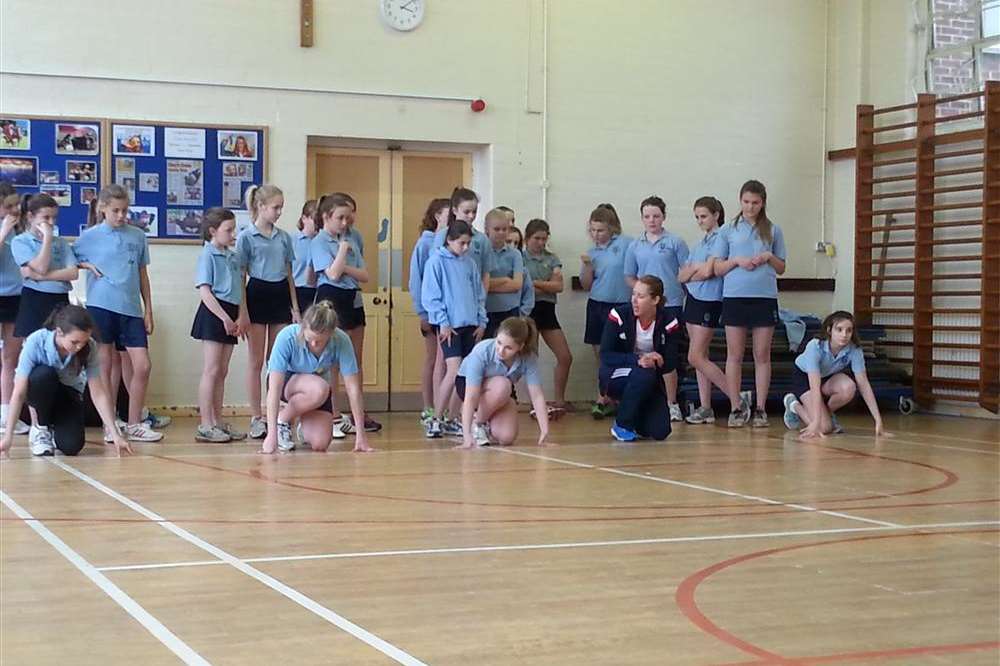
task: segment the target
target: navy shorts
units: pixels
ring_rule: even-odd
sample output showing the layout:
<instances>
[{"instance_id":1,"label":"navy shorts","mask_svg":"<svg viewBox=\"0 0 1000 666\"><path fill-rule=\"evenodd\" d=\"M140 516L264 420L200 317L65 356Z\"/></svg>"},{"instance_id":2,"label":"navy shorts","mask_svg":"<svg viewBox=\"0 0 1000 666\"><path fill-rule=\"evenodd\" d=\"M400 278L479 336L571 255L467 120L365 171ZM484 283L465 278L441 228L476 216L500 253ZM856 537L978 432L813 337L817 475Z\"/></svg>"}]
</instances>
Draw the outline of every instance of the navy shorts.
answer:
<instances>
[{"instance_id":1,"label":"navy shorts","mask_svg":"<svg viewBox=\"0 0 1000 666\"><path fill-rule=\"evenodd\" d=\"M529 316L534 320L538 331L558 330L561 329L556 313L556 303L549 301L536 301L535 306Z\"/></svg>"},{"instance_id":2,"label":"navy shorts","mask_svg":"<svg viewBox=\"0 0 1000 666\"><path fill-rule=\"evenodd\" d=\"M197 310L191 329L191 337L198 340L215 342L223 344L234 345L238 344L238 339L228 334L225 329L222 320L209 310L207 306L202 302ZM234 322L239 317L239 306L225 301L219 300L220 305Z\"/></svg>"},{"instance_id":3,"label":"navy shorts","mask_svg":"<svg viewBox=\"0 0 1000 666\"><path fill-rule=\"evenodd\" d=\"M300 311L300 313L304 313L308 307L314 303L316 299L317 287L303 287L297 286L296 289L297 300Z\"/></svg>"},{"instance_id":4,"label":"navy shorts","mask_svg":"<svg viewBox=\"0 0 1000 666\"><path fill-rule=\"evenodd\" d=\"M20 295L14 295L12 296L4 296L0 297L0 323L12 323L16 322L19 304L21 299Z\"/></svg>"},{"instance_id":5,"label":"navy shorts","mask_svg":"<svg viewBox=\"0 0 1000 666\"><path fill-rule=\"evenodd\" d=\"M802 371L797 365L793 364L792 379L793 392L797 398L801 399L802 396L810 390L808 373ZM851 381L855 381L854 375L850 368L846 368L835 373L821 378L821 388L829 379L837 374L845 374Z\"/></svg>"},{"instance_id":6,"label":"navy shorts","mask_svg":"<svg viewBox=\"0 0 1000 666\"><path fill-rule=\"evenodd\" d=\"M684 322L708 328L715 328L719 326L720 318L722 310L722 301L702 301L688 294L683 313Z\"/></svg>"},{"instance_id":7,"label":"navy shorts","mask_svg":"<svg viewBox=\"0 0 1000 666\"><path fill-rule=\"evenodd\" d=\"M455 358L464 359L472 350L476 343L474 335L477 327L473 326L465 326L454 329L450 342L442 342L441 346L444 359Z\"/></svg>"},{"instance_id":8,"label":"navy shorts","mask_svg":"<svg viewBox=\"0 0 1000 666\"><path fill-rule=\"evenodd\" d=\"M729 326L750 328L767 327L774 327L779 323L778 306L777 299L767 298L723 298L721 319L724 326Z\"/></svg>"},{"instance_id":9,"label":"navy shorts","mask_svg":"<svg viewBox=\"0 0 1000 666\"><path fill-rule=\"evenodd\" d=\"M496 312L488 312L487 315L488 320L484 335L484 339L490 338L494 338L502 322L508 318L521 316L518 308L514 308L508 311Z\"/></svg>"},{"instance_id":10,"label":"navy shorts","mask_svg":"<svg viewBox=\"0 0 1000 666\"><path fill-rule=\"evenodd\" d=\"M247 282L246 291L247 311L251 323L264 325L271 324L288 324L292 322L291 307L291 298L287 280L272 282L252 278Z\"/></svg>"},{"instance_id":11,"label":"navy shorts","mask_svg":"<svg viewBox=\"0 0 1000 666\"><path fill-rule=\"evenodd\" d=\"M604 327L611 309L619 305L625 305L598 301L588 298L586 309L586 319L584 339L585 344L598 345L601 343Z\"/></svg>"},{"instance_id":12,"label":"navy shorts","mask_svg":"<svg viewBox=\"0 0 1000 666\"><path fill-rule=\"evenodd\" d=\"M326 399L317 407L312 411L323 411L333 414L332 396L329 390L329 385L327 382L328 389ZM298 374L303 374L301 373L286 373L285 383L282 389L282 399L286 402L288 401L288 397L285 391L290 380Z\"/></svg>"},{"instance_id":13,"label":"navy shorts","mask_svg":"<svg viewBox=\"0 0 1000 666\"><path fill-rule=\"evenodd\" d=\"M346 289L326 284L318 288L316 296L316 302L327 301L332 304L338 318L338 327L345 331L349 331L366 325L364 307L358 308L354 306L357 289Z\"/></svg>"},{"instance_id":14,"label":"navy shorts","mask_svg":"<svg viewBox=\"0 0 1000 666\"><path fill-rule=\"evenodd\" d=\"M49 315L58 307L69 303L68 293L53 293L38 291L28 287L23 287L20 302L15 321L14 336L21 338L25 338L33 332L42 328Z\"/></svg>"},{"instance_id":15,"label":"navy shorts","mask_svg":"<svg viewBox=\"0 0 1000 666\"><path fill-rule=\"evenodd\" d=\"M148 340L143 318L125 315L94 306L88 306L87 309L94 321L97 329L97 340L103 344L115 344L117 348L148 348Z\"/></svg>"}]
</instances>

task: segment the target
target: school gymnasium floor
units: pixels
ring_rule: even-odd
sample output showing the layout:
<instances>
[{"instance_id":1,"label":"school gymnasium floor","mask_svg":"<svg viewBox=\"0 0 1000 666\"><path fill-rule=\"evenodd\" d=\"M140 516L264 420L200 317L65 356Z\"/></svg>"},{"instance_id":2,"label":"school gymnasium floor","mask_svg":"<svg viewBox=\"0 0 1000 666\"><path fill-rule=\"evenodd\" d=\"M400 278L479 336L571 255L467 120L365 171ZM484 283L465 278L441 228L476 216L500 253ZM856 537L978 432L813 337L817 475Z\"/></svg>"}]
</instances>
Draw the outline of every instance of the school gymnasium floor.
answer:
<instances>
[{"instance_id":1,"label":"school gymnasium floor","mask_svg":"<svg viewBox=\"0 0 1000 666\"><path fill-rule=\"evenodd\" d=\"M2 463L2 549L0 663L15 664L348 664L997 664L1000 657L999 423L946 417L887 415L887 427L899 436L874 443L867 414L845 417L848 433L814 444L797 443L775 417L767 432L684 425L664 444L611 445L606 422L575 414L552 426L557 448L532 447L534 427L526 416L519 447L458 452L448 440L426 441L412 414L389 415L373 454L299 452L274 458L254 455L256 444L196 445L192 419L173 423L163 445L138 445L136 457L120 459L93 443L77 458L31 459L23 438L17 438L12 459Z\"/></svg>"}]
</instances>

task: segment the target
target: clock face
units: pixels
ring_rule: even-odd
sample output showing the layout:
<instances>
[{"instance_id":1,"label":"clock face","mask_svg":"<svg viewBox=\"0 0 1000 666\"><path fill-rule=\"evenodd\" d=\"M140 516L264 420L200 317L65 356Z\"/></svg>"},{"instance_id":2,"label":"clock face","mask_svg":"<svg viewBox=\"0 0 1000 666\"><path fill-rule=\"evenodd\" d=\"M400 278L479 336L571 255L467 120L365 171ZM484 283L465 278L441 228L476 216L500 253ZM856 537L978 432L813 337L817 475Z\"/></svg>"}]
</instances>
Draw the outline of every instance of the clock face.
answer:
<instances>
[{"instance_id":1,"label":"clock face","mask_svg":"<svg viewBox=\"0 0 1000 666\"><path fill-rule=\"evenodd\" d=\"M425 9L426 0L378 0L382 20L391 28L402 31L414 30L423 20Z\"/></svg>"}]
</instances>

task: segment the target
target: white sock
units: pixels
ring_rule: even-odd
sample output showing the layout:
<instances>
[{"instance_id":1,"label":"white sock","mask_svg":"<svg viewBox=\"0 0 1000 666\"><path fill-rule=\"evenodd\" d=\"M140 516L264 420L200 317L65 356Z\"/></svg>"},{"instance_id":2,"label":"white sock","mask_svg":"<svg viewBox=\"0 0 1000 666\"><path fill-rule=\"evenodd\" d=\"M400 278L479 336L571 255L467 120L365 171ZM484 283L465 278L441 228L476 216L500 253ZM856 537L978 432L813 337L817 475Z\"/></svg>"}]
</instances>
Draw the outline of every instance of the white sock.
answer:
<instances>
[{"instance_id":1,"label":"white sock","mask_svg":"<svg viewBox=\"0 0 1000 666\"><path fill-rule=\"evenodd\" d=\"M9 411L9 404L2 404L0 407L0 422L6 422Z\"/></svg>"}]
</instances>

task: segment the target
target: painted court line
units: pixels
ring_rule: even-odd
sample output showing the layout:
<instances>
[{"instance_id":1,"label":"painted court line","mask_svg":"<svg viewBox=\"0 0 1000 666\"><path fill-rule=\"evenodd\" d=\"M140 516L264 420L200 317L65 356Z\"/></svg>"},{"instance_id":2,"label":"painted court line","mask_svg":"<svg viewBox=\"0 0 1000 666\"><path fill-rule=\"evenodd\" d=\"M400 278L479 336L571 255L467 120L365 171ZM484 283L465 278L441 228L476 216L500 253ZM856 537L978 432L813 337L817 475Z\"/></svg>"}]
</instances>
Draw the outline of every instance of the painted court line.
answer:
<instances>
[{"instance_id":1,"label":"painted court line","mask_svg":"<svg viewBox=\"0 0 1000 666\"><path fill-rule=\"evenodd\" d=\"M884 527L903 528L901 524L859 517L840 512L824 510L805 505L782 502L777 500L709 487L704 485L688 483L651 475L630 472L610 467L605 467L511 449L495 448L490 449L503 453L524 456L599 471L696 490L754 501L770 505L782 506L808 512L814 512L844 519L867 523Z\"/></svg>"},{"instance_id":2,"label":"painted court line","mask_svg":"<svg viewBox=\"0 0 1000 666\"><path fill-rule=\"evenodd\" d=\"M911 441L896 436L889 440L892 444L901 444L926 448L943 449L954 450L985 455L1000 456L1000 451L994 451L964 447ZM862 439L871 440L870 437L851 435L846 436Z\"/></svg>"},{"instance_id":3,"label":"painted court line","mask_svg":"<svg viewBox=\"0 0 1000 666\"><path fill-rule=\"evenodd\" d=\"M35 532L132 617L186 664L206 665L211 664L174 634L126 593L78 553L69 546L4 492L0 489L0 501L27 524Z\"/></svg>"},{"instance_id":4,"label":"painted court line","mask_svg":"<svg viewBox=\"0 0 1000 666\"><path fill-rule=\"evenodd\" d=\"M371 551L249 558L241 561L249 563L288 562L300 561L422 555L453 554L490 552L571 549L576 548L625 546L754 539L809 536L907 530L942 529L947 528L993 526L1000 525L1000 521L967 521L965 522L937 523L895 527L882 526L733 534L652 538L623 540L503 545L381 551ZM226 564L219 560L183 561L182 562L108 566L99 568L100 571L135 571Z\"/></svg>"},{"instance_id":5,"label":"painted court line","mask_svg":"<svg viewBox=\"0 0 1000 666\"><path fill-rule=\"evenodd\" d=\"M401 664L408 666L425 666L423 662L317 602L297 590L266 574L186 530L168 521L161 516L60 460L54 458L49 461L54 465L158 524L163 528L267 586Z\"/></svg>"}]
</instances>

